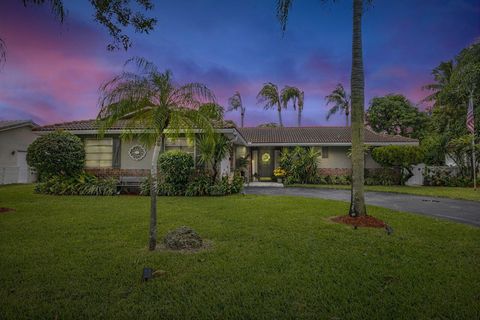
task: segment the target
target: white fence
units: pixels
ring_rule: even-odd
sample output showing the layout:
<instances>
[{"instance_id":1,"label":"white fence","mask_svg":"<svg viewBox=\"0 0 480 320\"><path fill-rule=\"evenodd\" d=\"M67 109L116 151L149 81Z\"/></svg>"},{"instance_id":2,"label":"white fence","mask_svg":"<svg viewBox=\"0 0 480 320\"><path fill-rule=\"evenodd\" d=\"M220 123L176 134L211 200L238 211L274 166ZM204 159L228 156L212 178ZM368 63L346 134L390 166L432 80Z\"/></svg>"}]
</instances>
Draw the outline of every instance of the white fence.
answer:
<instances>
[{"instance_id":1,"label":"white fence","mask_svg":"<svg viewBox=\"0 0 480 320\"><path fill-rule=\"evenodd\" d=\"M30 183L36 181L36 174L32 170L28 168L12 167L0 167L0 185L6 184L23 183Z\"/></svg>"}]
</instances>

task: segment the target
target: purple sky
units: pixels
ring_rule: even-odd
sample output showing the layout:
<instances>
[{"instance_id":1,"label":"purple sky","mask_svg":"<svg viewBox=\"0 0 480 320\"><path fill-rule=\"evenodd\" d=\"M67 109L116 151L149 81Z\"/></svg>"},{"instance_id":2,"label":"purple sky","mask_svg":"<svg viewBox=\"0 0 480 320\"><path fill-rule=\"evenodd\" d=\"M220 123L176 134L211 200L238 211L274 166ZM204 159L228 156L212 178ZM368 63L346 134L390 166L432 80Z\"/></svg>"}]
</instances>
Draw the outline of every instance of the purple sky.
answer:
<instances>
[{"instance_id":1,"label":"purple sky","mask_svg":"<svg viewBox=\"0 0 480 320\"><path fill-rule=\"evenodd\" d=\"M66 1L69 13L63 25L54 19L48 7L23 7L20 0L1 0L0 5L0 38L4 39L8 48L6 64L0 72L0 119L32 119L40 124L94 118L98 111L98 89L100 84L121 71L125 60L132 56L142 56L156 63L159 69L171 69L177 82L203 82L215 91L220 104L225 105L228 97L239 90L247 107L246 125L277 121L276 111L265 111L256 102L255 96L264 82L271 81L282 87L286 85L297 86L305 91L304 125L344 124L343 116L336 116L327 123L325 119L327 109L324 98L339 81L349 88L351 60L351 0L324 3L317 0L296 0L286 34L282 37L275 15L275 0L218 1L208 0L191 1L171 0L158 1L152 14L159 20L155 31L149 35L133 35L134 46L128 51L109 52L105 49L110 40L105 30L92 20L92 10L86 0L81 5ZM427 94L420 87L431 81L431 71L440 61L450 59L463 48L480 38L480 2L476 0L413 0L395 1L377 0L365 13L363 26L366 85L366 104L374 96L400 92L417 104ZM297 125L294 111L286 110L283 121L289 126ZM239 121L238 113L228 113L227 118Z\"/></svg>"}]
</instances>

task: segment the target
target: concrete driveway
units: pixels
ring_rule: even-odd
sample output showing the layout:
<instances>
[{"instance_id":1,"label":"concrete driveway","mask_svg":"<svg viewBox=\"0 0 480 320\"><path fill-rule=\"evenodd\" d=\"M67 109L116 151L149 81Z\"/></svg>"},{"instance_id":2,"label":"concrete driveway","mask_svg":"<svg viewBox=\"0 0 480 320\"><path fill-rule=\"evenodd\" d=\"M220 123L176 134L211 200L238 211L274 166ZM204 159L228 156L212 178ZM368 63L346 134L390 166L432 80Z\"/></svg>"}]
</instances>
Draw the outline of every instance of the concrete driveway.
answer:
<instances>
[{"instance_id":1,"label":"concrete driveway","mask_svg":"<svg viewBox=\"0 0 480 320\"><path fill-rule=\"evenodd\" d=\"M423 196L419 196L395 193L375 192L366 192L366 201L368 205L373 205L395 210L420 214L454 221L480 227L480 202ZM244 189L246 194L273 195L284 195L337 200L350 202L350 190L344 190L313 188L283 188L261 187L248 187Z\"/></svg>"}]
</instances>

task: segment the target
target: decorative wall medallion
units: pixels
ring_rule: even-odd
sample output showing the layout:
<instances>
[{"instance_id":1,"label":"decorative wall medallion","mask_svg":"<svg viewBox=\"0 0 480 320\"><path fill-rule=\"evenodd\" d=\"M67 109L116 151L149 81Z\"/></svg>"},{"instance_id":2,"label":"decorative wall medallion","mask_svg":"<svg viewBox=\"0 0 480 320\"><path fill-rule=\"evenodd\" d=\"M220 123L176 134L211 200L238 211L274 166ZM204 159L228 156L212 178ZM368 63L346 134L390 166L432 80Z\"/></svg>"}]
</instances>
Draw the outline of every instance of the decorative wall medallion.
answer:
<instances>
[{"instance_id":1,"label":"decorative wall medallion","mask_svg":"<svg viewBox=\"0 0 480 320\"><path fill-rule=\"evenodd\" d=\"M128 154L130 157L132 159L136 161L141 161L146 155L146 151L144 147L140 145L134 145L129 149Z\"/></svg>"},{"instance_id":2,"label":"decorative wall medallion","mask_svg":"<svg viewBox=\"0 0 480 320\"><path fill-rule=\"evenodd\" d=\"M265 162L269 162L270 160L270 154L268 153L264 153L262 156L262 161Z\"/></svg>"}]
</instances>

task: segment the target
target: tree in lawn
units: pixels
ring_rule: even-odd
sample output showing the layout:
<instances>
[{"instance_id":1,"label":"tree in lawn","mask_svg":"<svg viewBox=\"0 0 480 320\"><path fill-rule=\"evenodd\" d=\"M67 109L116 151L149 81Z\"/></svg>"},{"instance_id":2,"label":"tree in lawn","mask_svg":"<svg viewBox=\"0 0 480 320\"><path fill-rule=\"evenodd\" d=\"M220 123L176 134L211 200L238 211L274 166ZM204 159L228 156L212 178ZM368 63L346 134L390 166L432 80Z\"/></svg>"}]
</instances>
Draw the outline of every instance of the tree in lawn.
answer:
<instances>
[{"instance_id":1,"label":"tree in lawn","mask_svg":"<svg viewBox=\"0 0 480 320\"><path fill-rule=\"evenodd\" d=\"M121 138L128 139L137 138L148 147L154 146L150 170L152 184L150 190L151 201L150 220L149 249L154 251L157 241L157 209L158 161L159 154L164 148L165 137L175 138L181 134L185 134L188 138L194 139L194 129L201 129L206 139L213 137L213 128L209 118L197 110L203 103L216 101L214 95L205 85L198 83L190 83L179 86L174 83L171 71L159 72L155 65L141 58L133 58L126 62L125 67L134 66L137 72L131 72L126 69L119 75L102 85L100 102L101 108L98 117L100 124L100 134L120 120L127 122ZM139 127L146 128L139 131L134 129Z\"/></svg>"},{"instance_id":2,"label":"tree in lawn","mask_svg":"<svg viewBox=\"0 0 480 320\"><path fill-rule=\"evenodd\" d=\"M240 111L241 119L241 126L243 129L244 125L244 120L246 108L244 107L240 93L237 90L234 95L228 99L228 103L229 107L228 106L227 112L234 111Z\"/></svg>"},{"instance_id":3,"label":"tree in lawn","mask_svg":"<svg viewBox=\"0 0 480 320\"><path fill-rule=\"evenodd\" d=\"M344 113L346 118L346 126L349 126L349 119L351 107L351 97L346 92L342 84L340 82L331 93L325 97L327 103L327 107L330 103L333 106L329 110L326 117L327 121L331 118L330 117L338 112L340 113Z\"/></svg>"},{"instance_id":4,"label":"tree in lawn","mask_svg":"<svg viewBox=\"0 0 480 320\"><path fill-rule=\"evenodd\" d=\"M351 93L351 113L352 159L352 180L351 203L349 211L349 215L353 217L366 215L365 199L364 194L364 75L363 64L362 41L362 29L361 25L363 12L363 0L353 0L353 28L352 51ZM283 31L287 30L286 29L289 12L293 4L293 0L277 0L277 16Z\"/></svg>"},{"instance_id":5,"label":"tree in lawn","mask_svg":"<svg viewBox=\"0 0 480 320\"><path fill-rule=\"evenodd\" d=\"M290 86L286 86L282 89L281 93L281 97L283 105L284 103L284 108L286 109L289 102L292 101L292 106L294 110L297 110L297 106L298 107L297 122L297 126L300 127L301 125L302 115L304 104L304 92L299 89L300 88Z\"/></svg>"},{"instance_id":6,"label":"tree in lawn","mask_svg":"<svg viewBox=\"0 0 480 320\"><path fill-rule=\"evenodd\" d=\"M371 100L370 105L366 113L366 122L375 131L380 133L397 134L414 138L421 138L425 135L429 120L428 115L424 112L422 112L408 100L405 96L398 94L391 94L381 97L375 97Z\"/></svg>"},{"instance_id":7,"label":"tree in lawn","mask_svg":"<svg viewBox=\"0 0 480 320\"><path fill-rule=\"evenodd\" d=\"M110 51L122 48L126 50L132 46L132 42L127 34L124 30L130 27L137 33L148 33L153 30L156 23L156 18L147 17L143 12L152 10L154 6L152 0L121 0L107 0L97 1L91 0L89 1L95 12L93 16L95 21L106 28L113 41L107 45L107 49ZM63 0L20 0L25 7L32 5L43 5L48 2L53 15L58 20L63 23L69 11L65 8ZM0 37L0 68L6 60L6 46L4 41Z\"/></svg>"},{"instance_id":8,"label":"tree in lawn","mask_svg":"<svg viewBox=\"0 0 480 320\"><path fill-rule=\"evenodd\" d=\"M265 84L264 84L257 96L257 100L259 104L264 104L264 109L266 110L276 108L278 113L279 123L280 127L283 127L282 114L281 115L282 108L287 106L283 104L280 91L278 89L277 85L270 82Z\"/></svg>"}]
</instances>

